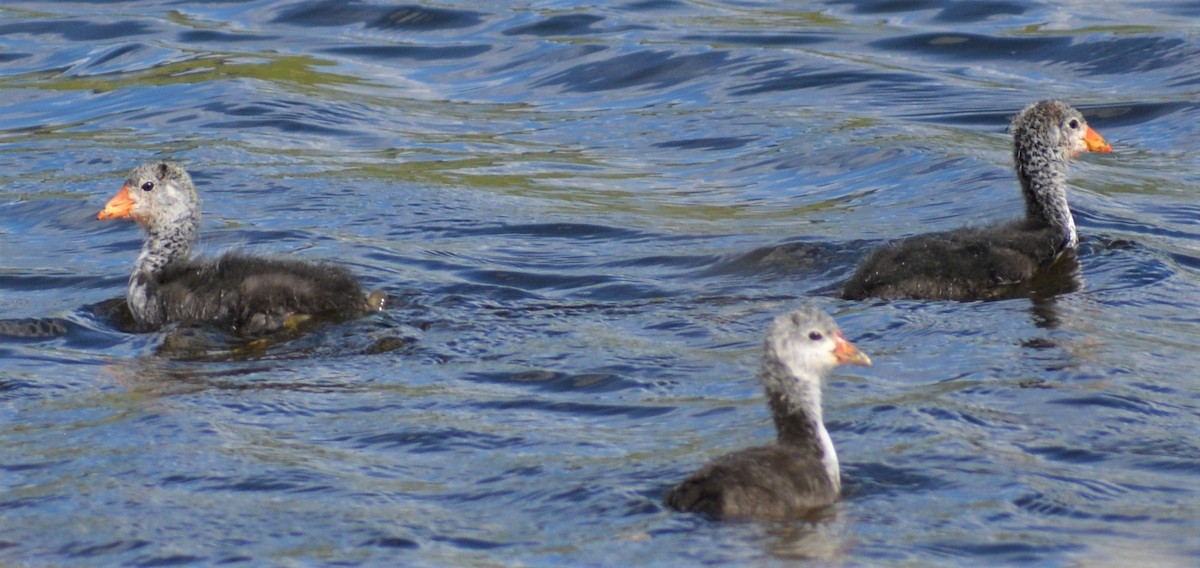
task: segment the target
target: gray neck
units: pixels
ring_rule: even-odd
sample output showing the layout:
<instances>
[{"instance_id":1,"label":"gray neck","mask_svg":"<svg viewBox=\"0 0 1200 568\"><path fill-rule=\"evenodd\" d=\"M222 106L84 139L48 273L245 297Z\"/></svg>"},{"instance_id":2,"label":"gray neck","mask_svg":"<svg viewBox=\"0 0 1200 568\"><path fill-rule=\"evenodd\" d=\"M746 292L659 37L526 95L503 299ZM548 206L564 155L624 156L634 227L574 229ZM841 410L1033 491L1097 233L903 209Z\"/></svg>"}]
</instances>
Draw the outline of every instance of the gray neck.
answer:
<instances>
[{"instance_id":1,"label":"gray neck","mask_svg":"<svg viewBox=\"0 0 1200 568\"><path fill-rule=\"evenodd\" d=\"M158 306L153 303L153 289L157 284L157 276L166 267L175 262L186 260L190 257L190 250L196 240L197 220L189 216L171 222L159 224L147 228L147 236L130 278L127 294L128 305L138 321L153 325L162 323L158 314Z\"/></svg>"},{"instance_id":2,"label":"gray neck","mask_svg":"<svg viewBox=\"0 0 1200 568\"><path fill-rule=\"evenodd\" d=\"M767 393L780 444L795 446L820 459L833 486L840 491L840 468L835 449L823 422L821 384L820 378L816 376L802 376L782 362L775 361L774 364L765 364L762 372L774 375L763 383L769 385L786 385L785 389L768 388Z\"/></svg>"},{"instance_id":3,"label":"gray neck","mask_svg":"<svg viewBox=\"0 0 1200 568\"><path fill-rule=\"evenodd\" d=\"M1067 200L1067 174L1069 159L1065 150L1040 146L1028 146L1024 144L1017 144L1013 154L1017 165L1017 173L1027 204L1027 212L1026 223L1032 228L1054 228L1061 234L1062 239L1061 248L1072 248L1077 245L1078 239L1074 221Z\"/></svg>"},{"instance_id":4,"label":"gray neck","mask_svg":"<svg viewBox=\"0 0 1200 568\"><path fill-rule=\"evenodd\" d=\"M169 228L157 228L148 230L148 234L135 266L135 273L154 274L173 262L189 258L191 248L195 240L195 229L191 226L174 226Z\"/></svg>"}]
</instances>

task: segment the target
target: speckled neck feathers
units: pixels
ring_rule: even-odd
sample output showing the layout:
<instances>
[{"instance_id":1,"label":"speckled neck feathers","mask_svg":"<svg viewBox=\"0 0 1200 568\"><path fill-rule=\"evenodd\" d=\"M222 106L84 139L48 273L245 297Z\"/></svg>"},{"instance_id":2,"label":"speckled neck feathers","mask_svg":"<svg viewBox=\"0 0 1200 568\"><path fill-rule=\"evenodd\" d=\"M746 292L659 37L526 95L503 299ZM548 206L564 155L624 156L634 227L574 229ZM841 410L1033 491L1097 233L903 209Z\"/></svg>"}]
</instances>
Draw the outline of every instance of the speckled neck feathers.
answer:
<instances>
[{"instance_id":1,"label":"speckled neck feathers","mask_svg":"<svg viewBox=\"0 0 1200 568\"><path fill-rule=\"evenodd\" d=\"M1063 131L1073 118L1086 129L1086 124L1078 112L1060 101L1043 101L1026 108L1014 118L1012 125L1014 144L1013 155L1017 173L1027 204L1026 227L1032 229L1051 227L1062 234L1062 248L1073 248L1078 242L1076 228L1067 200L1067 180L1069 164L1074 148L1070 140L1066 140Z\"/></svg>"},{"instance_id":2,"label":"speckled neck feathers","mask_svg":"<svg viewBox=\"0 0 1200 568\"><path fill-rule=\"evenodd\" d=\"M195 243L201 214L199 198L189 175L182 169L166 164L148 164L137 167L125 182L135 204L133 216L146 231L147 236L130 278L127 298L129 306L139 321L154 326L164 323L165 316L154 291L162 271L173 263L187 261Z\"/></svg>"}]
</instances>

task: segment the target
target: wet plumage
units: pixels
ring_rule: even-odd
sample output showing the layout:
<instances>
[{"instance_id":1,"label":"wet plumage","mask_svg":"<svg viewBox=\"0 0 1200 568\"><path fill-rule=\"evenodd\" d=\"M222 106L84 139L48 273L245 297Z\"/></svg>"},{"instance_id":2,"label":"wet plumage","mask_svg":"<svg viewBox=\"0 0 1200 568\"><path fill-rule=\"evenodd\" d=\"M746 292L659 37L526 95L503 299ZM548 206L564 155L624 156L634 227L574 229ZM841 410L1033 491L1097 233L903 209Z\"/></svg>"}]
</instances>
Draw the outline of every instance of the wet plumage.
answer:
<instances>
[{"instance_id":1,"label":"wet plumage","mask_svg":"<svg viewBox=\"0 0 1200 568\"><path fill-rule=\"evenodd\" d=\"M100 219L134 218L148 234L129 281L127 300L135 320L142 328L155 329L169 323L207 323L227 327L236 333L250 335L272 332L315 315L347 316L361 314L382 305L382 292L368 298L352 274L344 267L331 263L257 257L229 252L214 259L194 259L190 256L200 221L200 201L190 177L182 168L166 163L152 163L135 168L116 197L96 216Z\"/></svg>"},{"instance_id":2,"label":"wet plumage","mask_svg":"<svg viewBox=\"0 0 1200 568\"><path fill-rule=\"evenodd\" d=\"M1069 161L1084 152L1110 152L1111 148L1087 123L1078 111L1061 101L1049 100L1030 105L1015 117L1012 124L1015 169L1026 201L1026 216L1022 219L997 225L921 235L883 245L869 254L845 284L842 296L847 299L863 299L868 297L961 300L989 299L1003 294L1006 287L1030 280L1039 270L1053 263L1062 253L1075 247L1079 239L1067 200L1067 176Z\"/></svg>"},{"instance_id":3,"label":"wet plumage","mask_svg":"<svg viewBox=\"0 0 1200 568\"><path fill-rule=\"evenodd\" d=\"M764 340L762 369L760 373L777 430L777 441L772 444L745 449L717 458L673 488L664 499L667 505L678 510L702 513L719 518L788 519L798 517L836 501L841 491L840 469L834 448L823 422L821 392L824 374L838 364L870 365L870 359L842 337L837 325L827 314L813 307L805 307L775 318Z\"/></svg>"}]
</instances>

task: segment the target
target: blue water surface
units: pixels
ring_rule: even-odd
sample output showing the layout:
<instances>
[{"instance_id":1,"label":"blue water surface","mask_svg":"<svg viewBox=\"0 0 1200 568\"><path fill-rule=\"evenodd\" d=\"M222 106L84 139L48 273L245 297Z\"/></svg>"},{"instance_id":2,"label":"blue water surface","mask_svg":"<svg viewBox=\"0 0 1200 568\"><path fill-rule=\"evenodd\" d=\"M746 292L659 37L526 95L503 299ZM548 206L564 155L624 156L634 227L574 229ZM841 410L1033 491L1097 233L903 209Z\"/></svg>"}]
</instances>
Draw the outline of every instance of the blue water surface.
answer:
<instances>
[{"instance_id":1,"label":"blue water surface","mask_svg":"<svg viewBox=\"0 0 1200 568\"><path fill-rule=\"evenodd\" d=\"M600 565L1192 566L1200 561L1200 380L1200 5L1190 1L628 1L43 1L0 4L0 397L0 564L21 566ZM393 298L386 312L272 342L246 345L187 329L131 334L118 305L142 236L133 224L94 218L134 165L158 158L179 161L191 171L203 198L202 253L230 250L339 261ZM1020 216L1024 208L1012 173L1007 121L1019 108L1050 96L1071 101L1113 146L1113 154L1085 156L1073 166L1071 200L1082 242L1066 287L993 302L843 301L835 293L864 251L891 238ZM837 370L827 383L826 417L841 458L847 494L820 523L721 523L663 508L665 489L715 456L774 436L756 376L761 336L769 319L808 300L830 311L876 366Z\"/></svg>"}]
</instances>

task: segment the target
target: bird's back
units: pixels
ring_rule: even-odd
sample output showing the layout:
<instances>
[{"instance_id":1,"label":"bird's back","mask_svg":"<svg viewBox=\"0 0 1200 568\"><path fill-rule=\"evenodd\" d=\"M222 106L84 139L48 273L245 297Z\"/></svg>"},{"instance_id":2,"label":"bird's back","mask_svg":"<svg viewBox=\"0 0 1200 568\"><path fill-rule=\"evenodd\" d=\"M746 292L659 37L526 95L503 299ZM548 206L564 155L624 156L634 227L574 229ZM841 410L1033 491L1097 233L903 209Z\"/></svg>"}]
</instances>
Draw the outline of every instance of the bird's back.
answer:
<instances>
[{"instance_id":1,"label":"bird's back","mask_svg":"<svg viewBox=\"0 0 1200 568\"><path fill-rule=\"evenodd\" d=\"M340 314L345 316L361 314L367 307L363 290L346 268L330 263L312 263L285 259L252 257L235 253L228 253L216 259L175 263L163 269L150 295L165 322L203 322L231 326L241 334L253 334L273 331L284 326L288 318L298 315Z\"/></svg>"},{"instance_id":2,"label":"bird's back","mask_svg":"<svg viewBox=\"0 0 1200 568\"><path fill-rule=\"evenodd\" d=\"M1053 261L1061 249L1062 237L1057 230L1049 228L1029 229L1017 223L980 229L965 229L917 236L884 245L873 251L861 264L844 286L842 298L855 300L875 297L888 299L905 298L945 300L970 300L989 299L1002 295L1006 286L1029 280L1040 267Z\"/></svg>"}]
</instances>

